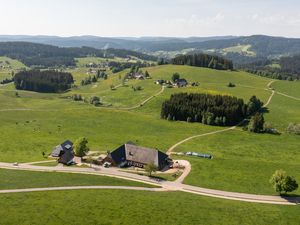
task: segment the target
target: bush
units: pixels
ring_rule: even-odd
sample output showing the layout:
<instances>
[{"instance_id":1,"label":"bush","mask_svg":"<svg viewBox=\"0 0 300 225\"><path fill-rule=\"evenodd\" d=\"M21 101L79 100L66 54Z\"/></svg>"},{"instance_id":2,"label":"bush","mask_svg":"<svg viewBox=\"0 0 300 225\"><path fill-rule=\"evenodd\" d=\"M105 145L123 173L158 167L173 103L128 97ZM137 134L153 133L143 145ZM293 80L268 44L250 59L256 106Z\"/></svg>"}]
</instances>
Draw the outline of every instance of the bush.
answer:
<instances>
[{"instance_id":1,"label":"bush","mask_svg":"<svg viewBox=\"0 0 300 225\"><path fill-rule=\"evenodd\" d=\"M229 83L227 86L230 87L235 87L236 85L230 82Z\"/></svg>"},{"instance_id":2,"label":"bush","mask_svg":"<svg viewBox=\"0 0 300 225\"><path fill-rule=\"evenodd\" d=\"M292 123L290 123L287 128L287 130L286 128L287 133L293 134L300 135L300 124Z\"/></svg>"},{"instance_id":3,"label":"bush","mask_svg":"<svg viewBox=\"0 0 300 225\"><path fill-rule=\"evenodd\" d=\"M82 101L83 100L81 95L79 94L74 94L72 97L73 100L76 101Z\"/></svg>"},{"instance_id":4,"label":"bush","mask_svg":"<svg viewBox=\"0 0 300 225\"><path fill-rule=\"evenodd\" d=\"M277 170L272 176L270 180L270 182L273 186L276 192L277 192L280 194L283 192L288 193L286 192L291 192L297 189L298 188L298 184L296 180L292 177L287 175L285 171L281 170Z\"/></svg>"},{"instance_id":5,"label":"bush","mask_svg":"<svg viewBox=\"0 0 300 225\"><path fill-rule=\"evenodd\" d=\"M178 73L174 73L172 76L172 81L175 82L179 79L180 79L180 74Z\"/></svg>"},{"instance_id":6,"label":"bush","mask_svg":"<svg viewBox=\"0 0 300 225\"><path fill-rule=\"evenodd\" d=\"M92 96L90 99L90 104L94 104L92 105L97 106L101 105L101 103L100 98L96 96Z\"/></svg>"},{"instance_id":7,"label":"bush","mask_svg":"<svg viewBox=\"0 0 300 225\"><path fill-rule=\"evenodd\" d=\"M265 133L274 134L279 134L279 133L276 128L273 127L272 123L268 122L267 121L264 125L264 131Z\"/></svg>"}]
</instances>

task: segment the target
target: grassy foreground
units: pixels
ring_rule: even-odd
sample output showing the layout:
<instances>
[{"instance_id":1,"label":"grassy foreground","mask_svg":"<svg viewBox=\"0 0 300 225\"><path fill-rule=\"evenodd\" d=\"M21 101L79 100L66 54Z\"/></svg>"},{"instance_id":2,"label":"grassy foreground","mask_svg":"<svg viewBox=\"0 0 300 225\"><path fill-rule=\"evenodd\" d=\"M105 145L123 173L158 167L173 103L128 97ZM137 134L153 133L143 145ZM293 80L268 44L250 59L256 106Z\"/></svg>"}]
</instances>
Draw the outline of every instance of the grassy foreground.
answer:
<instances>
[{"instance_id":1,"label":"grassy foreground","mask_svg":"<svg viewBox=\"0 0 300 225\"><path fill-rule=\"evenodd\" d=\"M91 224L138 224L159 225L164 224L181 225L197 224L214 225L218 224L227 225L254 225L270 224L275 225L299 225L299 220L300 206L285 206L262 204L248 203L210 198L195 195L186 193L174 192L163 193L159 192L155 192L116 190L81 190L79 191L56 191L45 193L7 194L0 195L0 200L1 204L0 211L0 225L14 224L23 225L57 225L70 224L74 225Z\"/></svg>"},{"instance_id":2,"label":"grassy foreground","mask_svg":"<svg viewBox=\"0 0 300 225\"><path fill-rule=\"evenodd\" d=\"M44 172L26 171L8 170L4 169L0 169L0 189L12 189L35 188L53 187L68 186L95 186L99 185L106 186L126 186L149 187L154 187L154 186L138 182L131 181L115 178L110 177L93 175L79 174L66 173L52 172Z\"/></svg>"}]
</instances>

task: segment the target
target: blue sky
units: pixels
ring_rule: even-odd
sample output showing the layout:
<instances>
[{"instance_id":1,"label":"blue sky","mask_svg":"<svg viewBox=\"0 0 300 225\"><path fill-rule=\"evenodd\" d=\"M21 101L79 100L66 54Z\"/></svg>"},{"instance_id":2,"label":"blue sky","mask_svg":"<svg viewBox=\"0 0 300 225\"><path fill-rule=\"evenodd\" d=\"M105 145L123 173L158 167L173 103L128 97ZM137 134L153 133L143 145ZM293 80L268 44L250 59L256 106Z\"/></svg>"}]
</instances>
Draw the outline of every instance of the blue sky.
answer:
<instances>
[{"instance_id":1,"label":"blue sky","mask_svg":"<svg viewBox=\"0 0 300 225\"><path fill-rule=\"evenodd\" d=\"M300 0L294 0L181 0L59 0L0 0L1 6L0 21L0 34L58 35L63 36L85 35L112 36L126 37L131 36L137 37L142 36L176 36L180 37L195 36L249 35L258 34L293 37L300 37Z\"/></svg>"}]
</instances>

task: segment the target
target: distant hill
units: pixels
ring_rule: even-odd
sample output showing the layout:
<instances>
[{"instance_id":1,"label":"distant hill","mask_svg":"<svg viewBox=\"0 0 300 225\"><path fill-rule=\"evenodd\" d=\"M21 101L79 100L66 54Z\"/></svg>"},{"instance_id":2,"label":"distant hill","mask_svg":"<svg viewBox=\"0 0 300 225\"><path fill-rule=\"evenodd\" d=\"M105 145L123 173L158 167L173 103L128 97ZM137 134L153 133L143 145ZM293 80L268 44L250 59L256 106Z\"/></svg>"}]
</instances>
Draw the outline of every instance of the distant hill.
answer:
<instances>
[{"instance_id":1,"label":"distant hill","mask_svg":"<svg viewBox=\"0 0 300 225\"><path fill-rule=\"evenodd\" d=\"M119 38L112 38L92 36L59 37L55 36L16 36L2 35L0 38L0 42L14 41L29 42L52 45L60 47L83 47L85 46L98 49L108 49L112 48L117 49L124 49L132 51L136 51L160 57L165 57L172 58L178 54L195 53L201 52L223 56L233 61L235 65L240 64L247 64L266 59L278 59L282 57L292 56L300 54L300 38L293 38L275 37L259 35L240 37L231 36L209 37L191 37L187 38L167 37L147 37L135 38L131 37Z\"/></svg>"},{"instance_id":2,"label":"distant hill","mask_svg":"<svg viewBox=\"0 0 300 225\"><path fill-rule=\"evenodd\" d=\"M49 45L25 42L0 42L0 56L6 56L11 58L16 59L22 62L27 66L51 67L70 66L76 66L75 58L90 56L104 57L113 57L113 56L125 58L131 56L138 58L142 60L151 60L155 61L156 57L133 51L129 50L119 49L107 49L103 50L87 47L76 47L70 48L60 47Z\"/></svg>"},{"instance_id":3,"label":"distant hill","mask_svg":"<svg viewBox=\"0 0 300 225\"><path fill-rule=\"evenodd\" d=\"M111 38L92 36L79 36L69 37L47 36L37 36L15 35L0 35L0 42L8 42L12 41L25 42L31 42L36 43L53 45L61 47L82 47L84 46L101 49L111 48L124 49L143 51L155 51L171 49L177 50L181 50L184 46L194 42L201 42L215 40L223 40L235 38L232 36L208 37L193 37L187 38L165 37L148 37L134 38L130 37L124 38ZM176 44L172 47L168 47L169 44ZM179 48L176 47L177 44L181 44Z\"/></svg>"}]
</instances>

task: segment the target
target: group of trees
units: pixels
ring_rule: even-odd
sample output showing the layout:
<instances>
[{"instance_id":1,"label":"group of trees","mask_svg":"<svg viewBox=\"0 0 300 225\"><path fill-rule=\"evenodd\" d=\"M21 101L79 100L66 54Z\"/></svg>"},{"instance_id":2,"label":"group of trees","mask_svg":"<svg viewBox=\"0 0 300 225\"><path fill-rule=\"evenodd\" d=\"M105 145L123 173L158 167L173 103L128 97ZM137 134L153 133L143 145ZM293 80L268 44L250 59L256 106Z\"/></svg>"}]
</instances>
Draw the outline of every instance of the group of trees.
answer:
<instances>
[{"instance_id":1,"label":"group of trees","mask_svg":"<svg viewBox=\"0 0 300 225\"><path fill-rule=\"evenodd\" d=\"M14 81L14 80L13 76L12 78L5 78L4 80L0 81L0 84L6 84L10 83Z\"/></svg>"},{"instance_id":2,"label":"group of trees","mask_svg":"<svg viewBox=\"0 0 300 225\"><path fill-rule=\"evenodd\" d=\"M53 70L39 71L41 70L32 70L28 71L22 71L15 74L14 78L14 82L16 89L23 90L27 90L31 91L51 93L62 92L67 90L71 88L72 84L74 83L73 76L69 73L64 72L60 72Z\"/></svg>"},{"instance_id":3,"label":"group of trees","mask_svg":"<svg viewBox=\"0 0 300 225\"><path fill-rule=\"evenodd\" d=\"M247 115L247 106L242 99L239 99L235 97L218 95L202 94L194 93L190 94L184 93L180 93L178 94L173 94L170 99L164 102L162 106L161 114L161 118L169 120L176 120L192 122L198 122L210 125L217 125L221 126L232 125L237 123L243 120Z\"/></svg>"},{"instance_id":4,"label":"group of trees","mask_svg":"<svg viewBox=\"0 0 300 225\"><path fill-rule=\"evenodd\" d=\"M134 63L132 62L120 62L112 61L108 64L114 74L115 73L122 71L126 69L133 68L139 68L153 66L153 64L146 62L144 62L138 61Z\"/></svg>"},{"instance_id":5,"label":"group of trees","mask_svg":"<svg viewBox=\"0 0 300 225\"><path fill-rule=\"evenodd\" d=\"M171 60L171 63L177 65L186 65L199 67L203 67L221 70L233 70L233 65L232 61L231 61L219 56L210 55L201 53L198 54L182 55L177 56Z\"/></svg>"},{"instance_id":6,"label":"group of trees","mask_svg":"<svg viewBox=\"0 0 300 225\"><path fill-rule=\"evenodd\" d=\"M255 96L252 96L247 104L244 103L243 99L239 99L235 97L223 95L216 95L193 93L190 94L186 93L171 94L171 98L162 104L161 114L161 118L169 120L175 120L191 122L199 122L204 124L221 126L234 125L240 122L249 116L252 116L249 127L249 130L255 132L261 132L264 128L264 121L263 116L259 112L264 104Z\"/></svg>"},{"instance_id":7,"label":"group of trees","mask_svg":"<svg viewBox=\"0 0 300 225\"><path fill-rule=\"evenodd\" d=\"M81 86L89 85L90 84L95 83L99 80L97 79L102 79L106 80L108 77L108 75L103 71L98 70L96 74L97 75L91 76L89 76L82 80L81 82Z\"/></svg>"}]
</instances>

